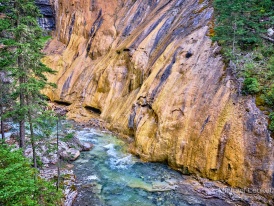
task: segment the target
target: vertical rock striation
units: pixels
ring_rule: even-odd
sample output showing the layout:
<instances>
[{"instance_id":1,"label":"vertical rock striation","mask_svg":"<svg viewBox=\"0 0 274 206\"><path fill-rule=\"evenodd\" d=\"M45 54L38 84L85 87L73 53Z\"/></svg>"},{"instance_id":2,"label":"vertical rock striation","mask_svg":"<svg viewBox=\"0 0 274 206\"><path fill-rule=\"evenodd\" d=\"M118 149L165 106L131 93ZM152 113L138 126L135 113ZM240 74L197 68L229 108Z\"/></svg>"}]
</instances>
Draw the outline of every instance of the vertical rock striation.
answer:
<instances>
[{"instance_id":1,"label":"vertical rock striation","mask_svg":"<svg viewBox=\"0 0 274 206\"><path fill-rule=\"evenodd\" d=\"M56 26L55 37L45 50L47 54L44 62L59 73L50 79L58 85L58 89L44 91L52 100L70 104L69 117L77 119L88 119L92 116L98 116L108 122L110 129L132 137L133 141L131 151L145 160L166 162L172 167L186 173L194 173L215 180L222 180L233 186L269 188L274 187L273 141L267 129L268 119L256 106L253 99L240 96L239 87L230 70L225 66L219 53L220 48L210 40L208 33L212 26L213 10L210 1L193 0L189 1L181 0L168 1L164 0L137 0L133 1L117 0L56 0L54 4L56 13Z\"/></svg>"},{"instance_id":2,"label":"vertical rock striation","mask_svg":"<svg viewBox=\"0 0 274 206\"><path fill-rule=\"evenodd\" d=\"M39 23L39 24L43 29L48 30L54 30L55 28L55 13L53 5L53 1L55 0L35 0L35 2L38 7L39 8L42 15L42 17L38 19Z\"/></svg>"}]
</instances>

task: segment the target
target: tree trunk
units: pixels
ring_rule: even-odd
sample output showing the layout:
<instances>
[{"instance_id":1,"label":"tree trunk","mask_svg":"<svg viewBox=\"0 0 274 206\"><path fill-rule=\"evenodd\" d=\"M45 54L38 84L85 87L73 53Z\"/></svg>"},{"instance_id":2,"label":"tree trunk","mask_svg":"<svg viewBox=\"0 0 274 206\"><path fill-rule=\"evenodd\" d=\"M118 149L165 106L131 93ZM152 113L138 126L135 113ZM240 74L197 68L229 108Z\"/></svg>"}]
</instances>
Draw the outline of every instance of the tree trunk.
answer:
<instances>
[{"instance_id":1,"label":"tree trunk","mask_svg":"<svg viewBox=\"0 0 274 206\"><path fill-rule=\"evenodd\" d=\"M4 122L2 118L2 113L1 116L1 129L2 141L4 141L5 137L4 126Z\"/></svg>"},{"instance_id":2,"label":"tree trunk","mask_svg":"<svg viewBox=\"0 0 274 206\"><path fill-rule=\"evenodd\" d=\"M58 192L59 189L60 179L60 162L59 147L59 117L58 115L57 122L57 157L58 161L57 172L58 177L57 178L57 182L56 186Z\"/></svg>"},{"instance_id":3,"label":"tree trunk","mask_svg":"<svg viewBox=\"0 0 274 206\"><path fill-rule=\"evenodd\" d=\"M37 162L36 153L36 149L34 135L33 123L32 122L31 112L30 108L28 108L28 112L27 117L28 115L28 120L30 127L30 137L33 153L33 160L34 168L37 168ZM26 95L26 102L27 106L30 106L29 99L28 95Z\"/></svg>"},{"instance_id":4,"label":"tree trunk","mask_svg":"<svg viewBox=\"0 0 274 206\"><path fill-rule=\"evenodd\" d=\"M25 114L23 114L22 118L20 115L19 126L19 146L20 148L24 148L25 146ZM20 96L19 95L20 101L20 108L22 109L25 105L25 101L24 88L23 90L22 85L24 82L24 76L20 76L19 78ZM24 61L20 53L17 59L17 61L18 68L20 68L23 72L24 70L24 65L23 61ZM16 27L19 27L20 23L20 17L18 9L18 2L15 1L14 3L14 7L17 11L16 14L17 16ZM16 37L16 41L20 43L21 43L20 37Z\"/></svg>"},{"instance_id":5,"label":"tree trunk","mask_svg":"<svg viewBox=\"0 0 274 206\"><path fill-rule=\"evenodd\" d=\"M3 114L3 102L1 102L0 105L0 111L1 125L1 131L2 141L4 141L5 137L4 127ZM3 100L3 92L2 88L3 88L2 82L0 82L1 84L0 92L0 96L1 100L0 101ZM2 81L1 78L0 81Z\"/></svg>"},{"instance_id":6,"label":"tree trunk","mask_svg":"<svg viewBox=\"0 0 274 206\"><path fill-rule=\"evenodd\" d=\"M19 126L19 130L20 130L19 134L20 142L19 144L20 148L24 148L25 146L25 117L23 113L23 117L20 117ZM23 108L25 105L24 97L24 95L25 97L24 92L22 88L20 88L20 108ZM19 83L21 86L24 82L24 79L25 78L21 77L19 79ZM18 62L19 64L20 66L20 61Z\"/></svg>"},{"instance_id":7,"label":"tree trunk","mask_svg":"<svg viewBox=\"0 0 274 206\"><path fill-rule=\"evenodd\" d=\"M274 43L274 39L273 39L262 34L260 36L264 39L269 41L273 43Z\"/></svg>"}]
</instances>

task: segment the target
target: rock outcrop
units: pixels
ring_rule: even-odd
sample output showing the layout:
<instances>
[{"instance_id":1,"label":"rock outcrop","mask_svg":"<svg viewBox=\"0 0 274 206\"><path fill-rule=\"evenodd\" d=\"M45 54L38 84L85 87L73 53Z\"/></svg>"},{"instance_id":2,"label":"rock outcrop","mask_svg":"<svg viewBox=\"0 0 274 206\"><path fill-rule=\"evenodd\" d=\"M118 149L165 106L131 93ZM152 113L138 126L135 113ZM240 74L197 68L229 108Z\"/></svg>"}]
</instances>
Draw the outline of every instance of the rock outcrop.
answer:
<instances>
[{"instance_id":1,"label":"rock outcrop","mask_svg":"<svg viewBox=\"0 0 274 206\"><path fill-rule=\"evenodd\" d=\"M225 66L219 53L220 49L217 44L212 42L209 36L213 34L213 9L210 1L193 0L189 1L181 0L168 1L164 0L136 0L132 1L118 0L55 0L56 26L55 37L45 49L47 56L43 59L44 63L58 72L57 76L51 76L50 80L58 84L58 89L44 91L52 101L69 105L69 117L79 120L87 120L94 116L106 121L110 130L132 137L133 141L131 151L145 160L166 162L172 167L186 173L194 173L213 180L221 180L233 186L243 187L274 188L273 140L267 128L268 119L256 106L253 98L243 97L239 92L240 86L234 78L231 69Z\"/></svg>"},{"instance_id":2,"label":"rock outcrop","mask_svg":"<svg viewBox=\"0 0 274 206\"><path fill-rule=\"evenodd\" d=\"M55 12L53 4L53 0L35 0L35 2L38 7L39 8L42 15L42 17L38 19L39 24L43 29L48 30L54 30L55 28Z\"/></svg>"}]
</instances>

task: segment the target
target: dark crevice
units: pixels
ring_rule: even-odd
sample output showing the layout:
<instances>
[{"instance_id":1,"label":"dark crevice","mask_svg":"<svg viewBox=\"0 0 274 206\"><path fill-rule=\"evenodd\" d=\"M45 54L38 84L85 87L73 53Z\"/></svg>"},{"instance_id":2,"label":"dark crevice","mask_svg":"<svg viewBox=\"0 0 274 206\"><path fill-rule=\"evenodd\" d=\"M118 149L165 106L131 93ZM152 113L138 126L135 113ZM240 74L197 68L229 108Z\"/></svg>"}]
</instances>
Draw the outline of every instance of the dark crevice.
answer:
<instances>
[{"instance_id":1,"label":"dark crevice","mask_svg":"<svg viewBox=\"0 0 274 206\"><path fill-rule=\"evenodd\" d=\"M84 108L89 111L100 115L101 114L101 110L97 108L89 106L85 106Z\"/></svg>"},{"instance_id":2,"label":"dark crevice","mask_svg":"<svg viewBox=\"0 0 274 206\"><path fill-rule=\"evenodd\" d=\"M193 54L189 51L188 51L186 55L186 58L190 58Z\"/></svg>"},{"instance_id":3,"label":"dark crevice","mask_svg":"<svg viewBox=\"0 0 274 206\"><path fill-rule=\"evenodd\" d=\"M70 106L71 104L71 103L59 100L54 100L54 102L60 105L66 106Z\"/></svg>"},{"instance_id":4,"label":"dark crevice","mask_svg":"<svg viewBox=\"0 0 274 206\"><path fill-rule=\"evenodd\" d=\"M132 130L134 129L134 121L136 114L136 106L134 103L132 106L131 113L128 120L128 128Z\"/></svg>"},{"instance_id":5,"label":"dark crevice","mask_svg":"<svg viewBox=\"0 0 274 206\"><path fill-rule=\"evenodd\" d=\"M128 90L129 94L133 89L133 81L134 80L130 79Z\"/></svg>"},{"instance_id":6,"label":"dark crevice","mask_svg":"<svg viewBox=\"0 0 274 206\"><path fill-rule=\"evenodd\" d=\"M208 123L210 120L210 115L209 115L204 122L201 129L200 133L202 133L205 127Z\"/></svg>"},{"instance_id":7,"label":"dark crevice","mask_svg":"<svg viewBox=\"0 0 274 206\"><path fill-rule=\"evenodd\" d=\"M228 170L231 171L232 169L232 168L230 164L228 164Z\"/></svg>"},{"instance_id":8,"label":"dark crevice","mask_svg":"<svg viewBox=\"0 0 274 206\"><path fill-rule=\"evenodd\" d=\"M71 18L69 29L69 35L68 44L69 44L73 30L75 22L75 14L74 12Z\"/></svg>"},{"instance_id":9,"label":"dark crevice","mask_svg":"<svg viewBox=\"0 0 274 206\"><path fill-rule=\"evenodd\" d=\"M88 55L90 51L92 46L93 40L97 32L101 26L103 22L102 14L102 10L101 8L98 14L97 18L93 24L93 25L89 33L90 40L89 40L86 51L87 51L87 55Z\"/></svg>"}]
</instances>

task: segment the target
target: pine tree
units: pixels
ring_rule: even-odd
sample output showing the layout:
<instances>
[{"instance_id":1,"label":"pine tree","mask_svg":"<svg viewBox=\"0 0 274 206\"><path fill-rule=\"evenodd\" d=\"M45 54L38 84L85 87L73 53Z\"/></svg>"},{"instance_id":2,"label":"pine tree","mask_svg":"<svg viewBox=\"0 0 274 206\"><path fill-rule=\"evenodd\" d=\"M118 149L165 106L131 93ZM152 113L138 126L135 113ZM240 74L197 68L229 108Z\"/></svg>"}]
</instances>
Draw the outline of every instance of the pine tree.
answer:
<instances>
[{"instance_id":1,"label":"pine tree","mask_svg":"<svg viewBox=\"0 0 274 206\"><path fill-rule=\"evenodd\" d=\"M215 26L213 34L213 40L217 40L222 47L222 53L229 64L235 73L237 77L245 78L242 84L239 80L240 89L244 95L252 95L256 96L256 104L262 108L272 111L274 110L274 56L274 39L273 34L271 34L274 27L274 0L214 0L215 18ZM269 129L274 133L274 120L273 115L270 115L270 122Z\"/></svg>"},{"instance_id":2,"label":"pine tree","mask_svg":"<svg viewBox=\"0 0 274 206\"><path fill-rule=\"evenodd\" d=\"M34 167L37 167L35 144L36 138L34 129L35 127L35 120L39 115L45 106L41 90L48 86L52 86L53 85L47 82L46 73L54 73L54 71L50 69L40 62L43 55L41 52L43 45L43 31L39 26L37 20L40 15L39 9L38 9L33 0L15 0L12 2L6 1L2 5L2 10L5 14L4 20L9 27L4 30L5 36L2 40L2 44L10 48L10 53L13 57L14 61L12 66L8 68L8 72L11 76L13 80L13 98L17 100L17 106L13 108L12 114L18 119L20 128L20 147L25 147L25 122L28 122L30 133L30 139L33 151L33 159Z\"/></svg>"},{"instance_id":3,"label":"pine tree","mask_svg":"<svg viewBox=\"0 0 274 206\"><path fill-rule=\"evenodd\" d=\"M5 118L5 114L7 113L7 109L8 109L10 105L11 107L10 102L10 94L9 85L10 83L9 78L8 78L6 73L0 70L0 120L1 118L0 123L2 125L0 125L2 140L3 142L5 138L4 126Z\"/></svg>"},{"instance_id":4,"label":"pine tree","mask_svg":"<svg viewBox=\"0 0 274 206\"><path fill-rule=\"evenodd\" d=\"M11 45L13 45L14 41L14 40L10 39L10 34L8 31L11 25L10 22L5 16L2 12L5 8L4 5L0 4L0 109L1 129L1 133L2 139L3 141L5 137L4 128L4 124L6 112L7 109L10 105L10 95L11 97L10 89L9 84L10 86L10 80L8 77L8 67L10 67L14 62L14 58Z\"/></svg>"},{"instance_id":5,"label":"pine tree","mask_svg":"<svg viewBox=\"0 0 274 206\"><path fill-rule=\"evenodd\" d=\"M267 25L271 27L271 17L273 21L274 9L274 5L273 1L269 0L214 0L214 5L216 17L216 22L215 33L216 35L213 39L231 47L232 53L235 51L235 47L239 47L244 50L249 49L253 47L257 44L261 42L261 34L265 34L267 29Z\"/></svg>"}]
</instances>

